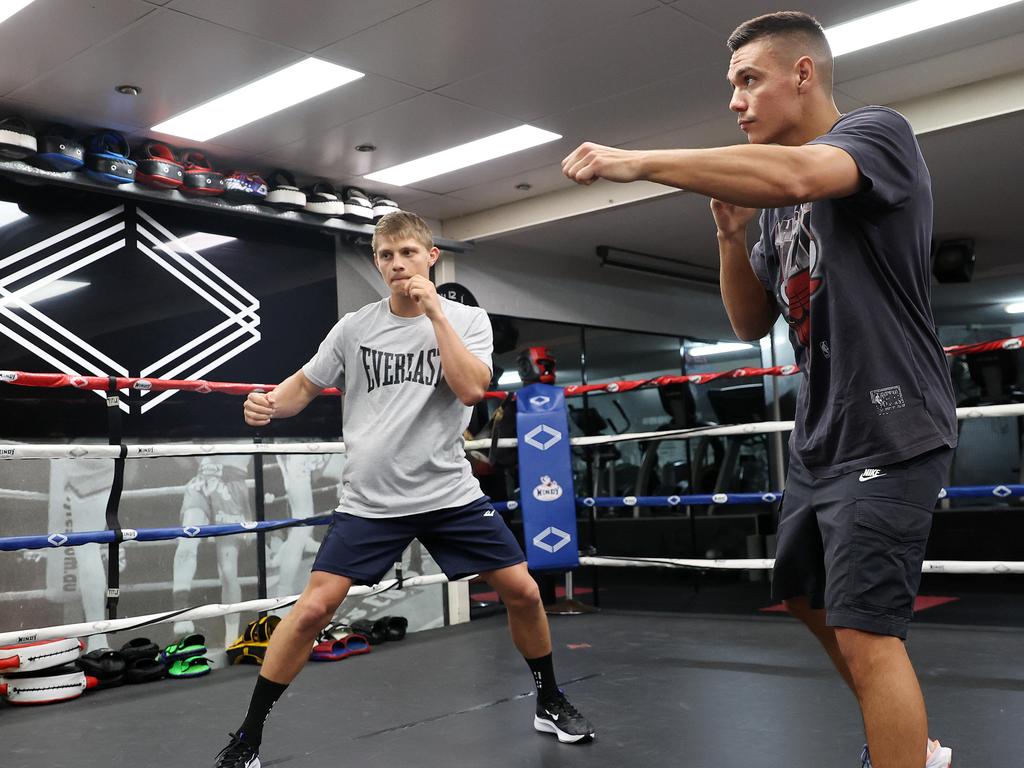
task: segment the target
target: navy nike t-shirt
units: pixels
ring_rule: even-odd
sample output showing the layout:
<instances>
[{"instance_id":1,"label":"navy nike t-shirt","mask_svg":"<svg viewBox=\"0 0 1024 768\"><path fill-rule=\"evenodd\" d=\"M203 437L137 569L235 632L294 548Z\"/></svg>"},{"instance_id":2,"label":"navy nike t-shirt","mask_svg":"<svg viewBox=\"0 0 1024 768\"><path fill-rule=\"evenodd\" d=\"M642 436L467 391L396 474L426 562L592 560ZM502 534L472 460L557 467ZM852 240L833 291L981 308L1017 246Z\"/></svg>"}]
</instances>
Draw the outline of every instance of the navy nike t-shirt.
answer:
<instances>
[{"instance_id":1,"label":"navy nike t-shirt","mask_svg":"<svg viewBox=\"0 0 1024 768\"><path fill-rule=\"evenodd\" d=\"M945 445L955 447L957 436L954 396L947 361L937 336L931 308L930 261L933 208L930 176L911 127L903 115L882 106L860 108L841 117L828 133L810 142L838 147L854 158L862 177L862 189L852 196L762 211L760 237L749 256L755 272L790 325L790 335L803 376L790 448L814 474L827 478L857 469L885 466Z\"/></svg>"}]
</instances>

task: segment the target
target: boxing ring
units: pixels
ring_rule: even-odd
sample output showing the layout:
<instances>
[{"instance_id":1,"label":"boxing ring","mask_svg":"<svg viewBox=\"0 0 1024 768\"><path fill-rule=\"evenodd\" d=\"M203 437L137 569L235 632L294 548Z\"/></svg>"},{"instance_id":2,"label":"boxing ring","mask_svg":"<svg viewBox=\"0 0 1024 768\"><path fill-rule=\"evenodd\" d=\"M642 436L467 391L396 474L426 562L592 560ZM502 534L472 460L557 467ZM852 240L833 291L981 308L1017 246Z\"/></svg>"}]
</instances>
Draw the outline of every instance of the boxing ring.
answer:
<instances>
[{"instance_id":1,"label":"boxing ring","mask_svg":"<svg viewBox=\"0 0 1024 768\"><path fill-rule=\"evenodd\" d=\"M592 714L601 736L583 750L561 750L554 741L534 738L527 728L533 695L498 617L417 633L413 642L384 649L355 663L318 668L319 674L302 674L289 691L299 695L268 724L269 753L263 765L317 765L382 759L424 765L659 765L725 766L749 764L751 753L764 754L763 765L854 765L864 735L857 711L819 647L801 625L778 614L719 616L607 610L597 614L552 617L559 676L581 709ZM182 485L123 491L115 480L131 462L225 456L253 457L257 477L246 482L255 495L258 517L283 499L264 489L263 473L285 465L262 462L268 456L344 456L343 442L165 443L130 445L112 437L111 444L0 444L0 461L106 461L117 465L107 504L104 530L54 530L0 538L0 558L98 544L109 548L105 618L55 626L21 627L12 612L19 595L1 600L0 645L65 637L107 636L166 624L282 609L298 596L267 597L266 567L244 583L258 587L259 599L197 605L118 618L118 553L177 541L257 536L327 525L331 515L143 528L122 526L118 505L182 494ZM82 701L37 708L0 706L0 737L7 747L4 766L106 765L113 756L147 766L207 764L222 740L223 732L209 726L214 719L230 729L251 691L252 668L224 667L213 676L187 684L176 681L86 693ZM1014 660L1024 648L1024 631L1006 627L915 624L908 643L925 692L934 734L956 747L957 765L1000 765L1020 760L1012 735L1024 722L1024 672ZM110 411L119 410L114 392L174 390L241 395L269 385L0 372L0 381L16 386L68 387L105 392ZM778 506L785 489L750 493L683 494L664 496L576 496L577 510L656 508L675 511L704 506ZM609 557L598 552L580 557L581 568L656 568L697 572L770 570L772 558ZM793 422L766 422L571 438L574 446L773 434L789 432ZM794 375L793 365L564 388L567 396L735 378ZM1023 560L930 560L924 566L925 573L1017 576L1024 573ZM1024 483L945 487L937 499L1024 499ZM399 568L391 579L351 593L367 596L445 583L444 575L407 575ZM960 420L1024 417L1024 404L959 408ZM11 509L45 501L44 492L0 488L0 501ZM1019 337L948 349L949 355L1021 347ZM516 447L513 439L466 441L466 451ZM57 730L79 735L72 744L51 738ZM327 484L309 490L318 497L334 492ZM515 510L517 501L495 503L499 510Z\"/></svg>"}]
</instances>

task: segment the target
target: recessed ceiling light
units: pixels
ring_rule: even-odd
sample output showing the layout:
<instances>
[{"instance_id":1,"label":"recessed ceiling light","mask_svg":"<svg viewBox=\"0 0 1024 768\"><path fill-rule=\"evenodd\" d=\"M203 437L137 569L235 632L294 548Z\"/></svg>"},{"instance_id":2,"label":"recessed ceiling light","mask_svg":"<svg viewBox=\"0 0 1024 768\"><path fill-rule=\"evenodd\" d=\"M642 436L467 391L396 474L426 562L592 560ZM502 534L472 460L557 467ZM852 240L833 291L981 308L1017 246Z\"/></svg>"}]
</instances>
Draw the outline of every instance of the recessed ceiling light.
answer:
<instances>
[{"instance_id":1,"label":"recessed ceiling light","mask_svg":"<svg viewBox=\"0 0 1024 768\"><path fill-rule=\"evenodd\" d=\"M528 125L521 126L366 175L367 180L398 186L403 186L487 161L559 139L560 135Z\"/></svg>"},{"instance_id":2,"label":"recessed ceiling light","mask_svg":"<svg viewBox=\"0 0 1024 768\"><path fill-rule=\"evenodd\" d=\"M1005 311L1009 314L1019 314L1024 313L1024 302L1016 302L1005 305Z\"/></svg>"},{"instance_id":3,"label":"recessed ceiling light","mask_svg":"<svg viewBox=\"0 0 1024 768\"><path fill-rule=\"evenodd\" d=\"M155 131L195 141L204 141L363 77L363 73L314 58L309 58L259 79L182 113L151 128Z\"/></svg>"},{"instance_id":4,"label":"recessed ceiling light","mask_svg":"<svg viewBox=\"0 0 1024 768\"><path fill-rule=\"evenodd\" d=\"M115 91L122 95L137 96L141 94L141 89L140 87L128 84L123 84L115 87Z\"/></svg>"},{"instance_id":5,"label":"recessed ceiling light","mask_svg":"<svg viewBox=\"0 0 1024 768\"><path fill-rule=\"evenodd\" d=\"M374 152L377 148L374 144L368 143L358 144L355 148L358 152Z\"/></svg>"},{"instance_id":6,"label":"recessed ceiling light","mask_svg":"<svg viewBox=\"0 0 1024 768\"><path fill-rule=\"evenodd\" d=\"M532 185L528 183L520 183L515 186L515 190L526 192L524 191L529 191L532 189Z\"/></svg>"},{"instance_id":7,"label":"recessed ceiling light","mask_svg":"<svg viewBox=\"0 0 1024 768\"><path fill-rule=\"evenodd\" d=\"M1003 7L1015 4L1022 0L918 0L914 0L828 28L824 31L834 56L839 56Z\"/></svg>"},{"instance_id":8,"label":"recessed ceiling light","mask_svg":"<svg viewBox=\"0 0 1024 768\"><path fill-rule=\"evenodd\" d=\"M0 4L0 23L1 23L15 14L34 1L32 0L7 0Z\"/></svg>"}]
</instances>

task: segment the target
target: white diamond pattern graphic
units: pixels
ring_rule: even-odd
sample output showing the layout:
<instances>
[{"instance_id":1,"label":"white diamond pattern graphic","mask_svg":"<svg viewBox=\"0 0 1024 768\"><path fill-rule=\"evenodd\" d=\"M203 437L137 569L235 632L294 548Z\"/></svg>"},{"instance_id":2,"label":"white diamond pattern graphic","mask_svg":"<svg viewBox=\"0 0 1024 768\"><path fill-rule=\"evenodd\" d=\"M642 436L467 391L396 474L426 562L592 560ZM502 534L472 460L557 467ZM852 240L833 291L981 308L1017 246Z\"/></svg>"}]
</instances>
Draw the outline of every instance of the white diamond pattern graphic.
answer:
<instances>
[{"instance_id":1,"label":"white diamond pattern graphic","mask_svg":"<svg viewBox=\"0 0 1024 768\"><path fill-rule=\"evenodd\" d=\"M538 548L550 553L555 553L568 544L571 540L571 535L557 528L549 526L533 538L532 543ZM556 537L554 543L549 543L545 540L550 536Z\"/></svg>"},{"instance_id":2,"label":"white diamond pattern graphic","mask_svg":"<svg viewBox=\"0 0 1024 768\"><path fill-rule=\"evenodd\" d=\"M546 451L563 439L561 432L547 425L542 424L529 431L524 437L524 441L529 445L541 451Z\"/></svg>"},{"instance_id":3,"label":"white diamond pattern graphic","mask_svg":"<svg viewBox=\"0 0 1024 768\"><path fill-rule=\"evenodd\" d=\"M117 362L31 304L29 295L126 247L125 206L119 205L0 259L0 332L62 373L74 376L131 376L125 364ZM140 253L154 261L172 277L209 303L224 319L160 359L141 367L139 377L198 379L260 341L259 300L139 207L136 243ZM171 390L152 396L142 385L138 389L146 400L142 407L143 414L177 393ZM119 403L122 410L128 411L126 402Z\"/></svg>"},{"instance_id":4,"label":"white diamond pattern graphic","mask_svg":"<svg viewBox=\"0 0 1024 768\"><path fill-rule=\"evenodd\" d=\"M47 539L49 544L54 547L59 547L64 545L69 539L65 534L59 533L52 533Z\"/></svg>"}]
</instances>

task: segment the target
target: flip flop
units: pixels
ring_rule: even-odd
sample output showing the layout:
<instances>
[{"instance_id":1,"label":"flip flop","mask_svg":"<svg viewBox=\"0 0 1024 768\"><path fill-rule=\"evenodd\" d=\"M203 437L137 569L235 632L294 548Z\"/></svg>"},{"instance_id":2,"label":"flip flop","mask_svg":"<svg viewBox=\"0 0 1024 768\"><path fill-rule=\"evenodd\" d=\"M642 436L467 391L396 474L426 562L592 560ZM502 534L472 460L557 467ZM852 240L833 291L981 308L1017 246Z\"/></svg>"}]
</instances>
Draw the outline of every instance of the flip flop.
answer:
<instances>
[{"instance_id":1,"label":"flip flop","mask_svg":"<svg viewBox=\"0 0 1024 768\"><path fill-rule=\"evenodd\" d=\"M202 657L207 651L205 643L205 637L201 634L190 634L181 638L177 641L166 647L160 654L162 660L168 663L181 659L187 659L193 657Z\"/></svg>"},{"instance_id":2,"label":"flip flop","mask_svg":"<svg viewBox=\"0 0 1024 768\"><path fill-rule=\"evenodd\" d=\"M352 633L342 638L322 641L313 648L310 655L310 660L317 661L337 661L355 655L360 655L371 652L369 641L363 635Z\"/></svg>"},{"instance_id":3,"label":"flip flop","mask_svg":"<svg viewBox=\"0 0 1024 768\"><path fill-rule=\"evenodd\" d=\"M167 671L168 676L174 678L189 678L203 676L210 673L210 669L211 660L201 656L193 656L193 657L182 659L178 659L171 664Z\"/></svg>"}]
</instances>

